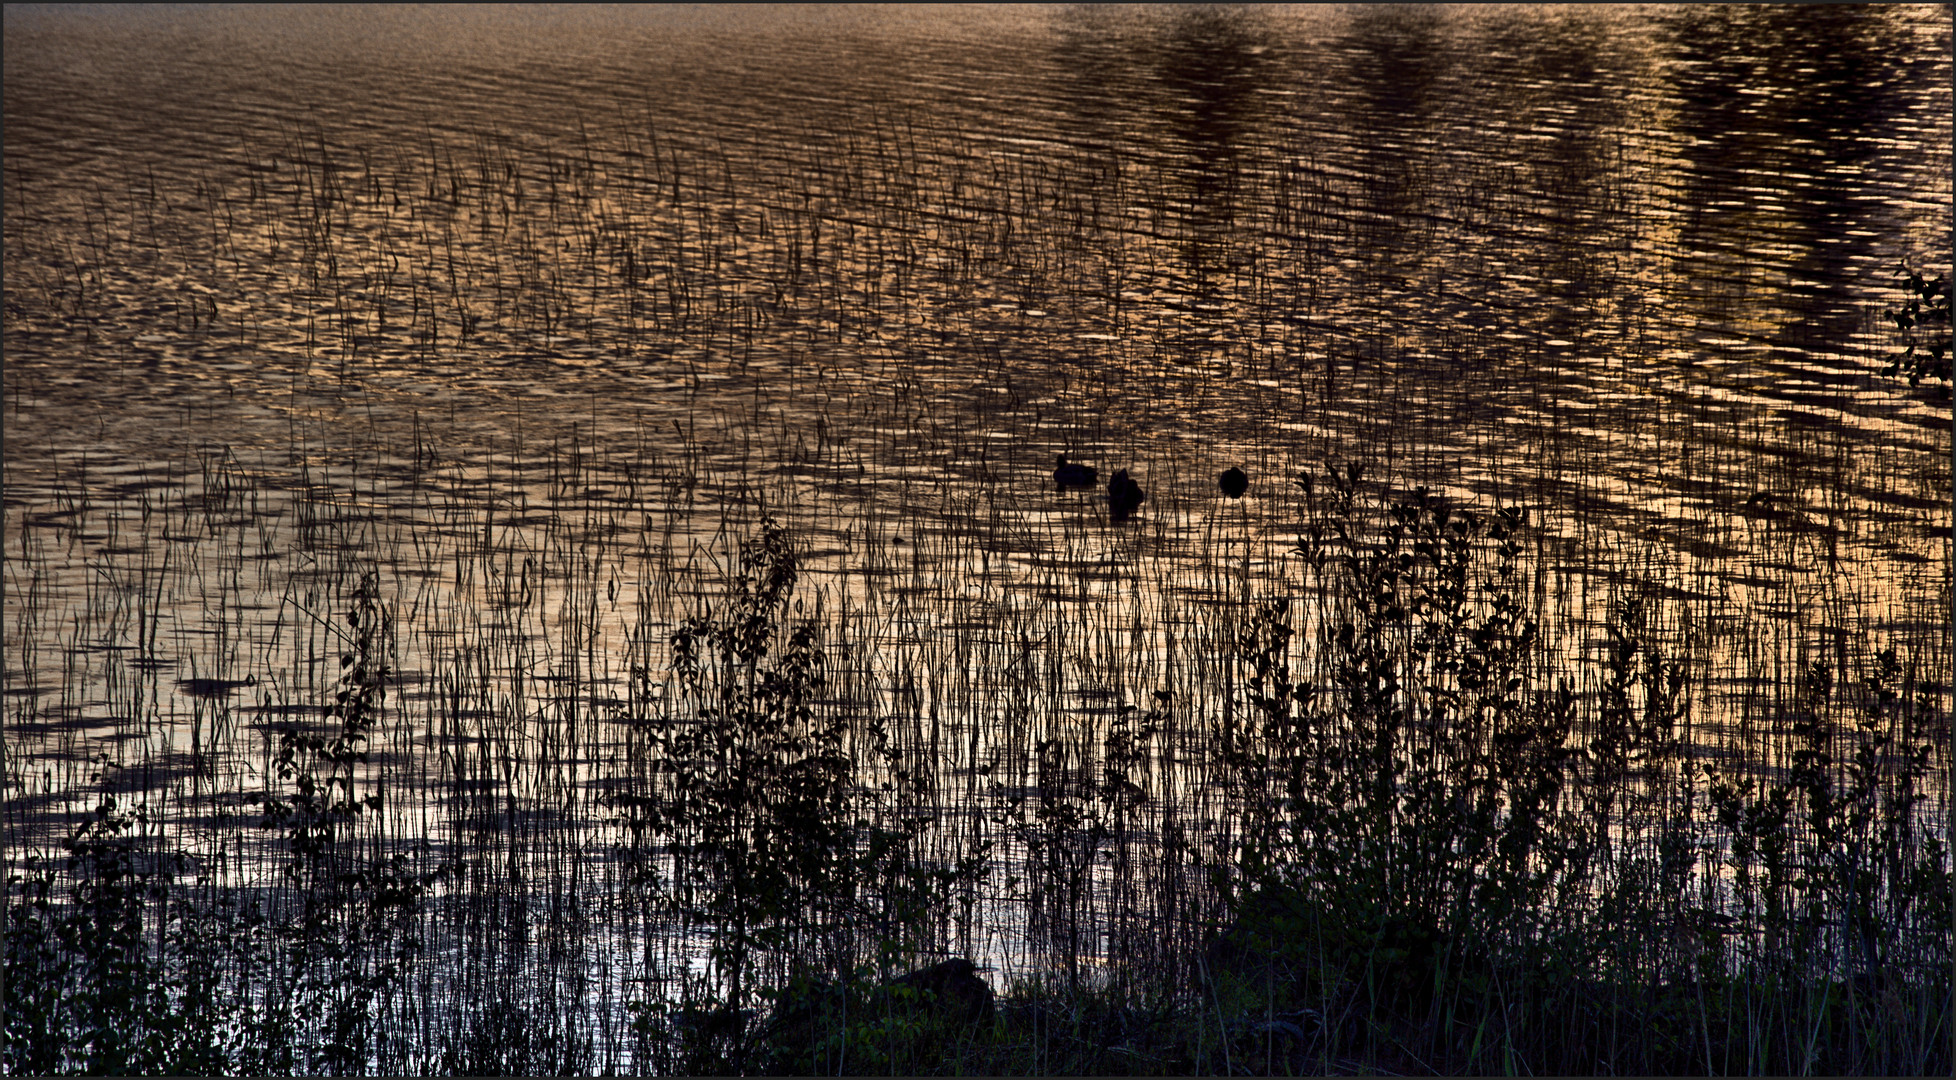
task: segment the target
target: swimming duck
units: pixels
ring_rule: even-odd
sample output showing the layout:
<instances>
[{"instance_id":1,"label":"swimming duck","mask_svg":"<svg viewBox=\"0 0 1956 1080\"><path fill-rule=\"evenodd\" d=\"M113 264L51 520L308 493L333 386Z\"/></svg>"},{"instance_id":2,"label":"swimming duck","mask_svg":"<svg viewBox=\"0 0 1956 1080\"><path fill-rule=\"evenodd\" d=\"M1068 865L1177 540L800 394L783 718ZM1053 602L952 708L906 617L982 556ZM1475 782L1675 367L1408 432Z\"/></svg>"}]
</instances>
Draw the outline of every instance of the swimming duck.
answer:
<instances>
[{"instance_id":1,"label":"swimming duck","mask_svg":"<svg viewBox=\"0 0 1956 1080\"><path fill-rule=\"evenodd\" d=\"M1130 518L1145 498L1145 493L1138 483L1130 477L1126 469L1115 472L1108 485L1108 493L1111 519L1115 522L1123 522Z\"/></svg>"},{"instance_id":2,"label":"swimming duck","mask_svg":"<svg viewBox=\"0 0 1956 1080\"><path fill-rule=\"evenodd\" d=\"M1093 467L1077 463L1069 463L1065 454L1059 454L1057 461L1057 465L1052 474L1054 480L1059 490L1090 488L1097 482L1097 470Z\"/></svg>"},{"instance_id":3,"label":"swimming duck","mask_svg":"<svg viewBox=\"0 0 1956 1080\"><path fill-rule=\"evenodd\" d=\"M176 686L183 692L196 698L213 699L227 697L238 689L255 686L257 682L255 676L249 676L244 680L228 680L208 678L197 678L178 680Z\"/></svg>"}]
</instances>

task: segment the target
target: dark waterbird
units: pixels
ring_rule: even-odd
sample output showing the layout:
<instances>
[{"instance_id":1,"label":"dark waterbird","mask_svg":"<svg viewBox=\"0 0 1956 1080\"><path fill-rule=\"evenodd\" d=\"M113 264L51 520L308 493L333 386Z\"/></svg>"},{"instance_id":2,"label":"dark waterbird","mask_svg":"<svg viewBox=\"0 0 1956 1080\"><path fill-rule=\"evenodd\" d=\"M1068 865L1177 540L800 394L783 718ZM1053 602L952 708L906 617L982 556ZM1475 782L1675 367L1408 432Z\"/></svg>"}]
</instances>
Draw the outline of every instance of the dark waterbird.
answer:
<instances>
[{"instance_id":1,"label":"dark waterbird","mask_svg":"<svg viewBox=\"0 0 1956 1080\"><path fill-rule=\"evenodd\" d=\"M238 689L255 686L257 682L255 676L249 676L243 680L229 680L206 678L195 678L178 680L176 684L179 690L191 696L206 699L214 699L227 697Z\"/></svg>"},{"instance_id":2,"label":"dark waterbird","mask_svg":"<svg viewBox=\"0 0 1956 1080\"><path fill-rule=\"evenodd\" d=\"M1230 499L1239 499L1246 493L1248 485L1248 476L1241 468L1231 467L1221 474L1218 481L1221 492Z\"/></svg>"},{"instance_id":3,"label":"dark waterbird","mask_svg":"<svg viewBox=\"0 0 1956 1080\"><path fill-rule=\"evenodd\" d=\"M1126 469L1117 471L1109 481L1108 490L1110 513L1113 521L1122 522L1131 517L1145 498L1145 493L1139 484L1130 477Z\"/></svg>"},{"instance_id":4,"label":"dark waterbird","mask_svg":"<svg viewBox=\"0 0 1956 1080\"><path fill-rule=\"evenodd\" d=\"M1059 490L1091 488L1097 481L1097 470L1093 467L1077 463L1069 463L1065 454L1059 454L1057 461L1057 465L1053 472L1053 478Z\"/></svg>"}]
</instances>

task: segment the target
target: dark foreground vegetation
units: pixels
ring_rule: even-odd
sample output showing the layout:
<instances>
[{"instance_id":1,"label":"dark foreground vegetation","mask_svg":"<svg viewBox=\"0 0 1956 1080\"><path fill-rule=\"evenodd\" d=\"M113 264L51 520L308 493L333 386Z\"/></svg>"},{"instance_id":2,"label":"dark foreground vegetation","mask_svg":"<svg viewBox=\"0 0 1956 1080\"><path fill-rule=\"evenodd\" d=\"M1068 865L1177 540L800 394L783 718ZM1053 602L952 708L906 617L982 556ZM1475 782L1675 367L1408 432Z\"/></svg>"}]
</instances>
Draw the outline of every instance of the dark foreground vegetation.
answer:
<instances>
[{"instance_id":1,"label":"dark foreground vegetation","mask_svg":"<svg viewBox=\"0 0 1956 1080\"><path fill-rule=\"evenodd\" d=\"M1880 643L1847 643L1771 688L1774 707L1736 732L1700 727L1661 582L1617 597L1605 641L1562 656L1539 639L1521 512L1452 510L1424 494L1386 505L1365 496L1355 468L1305 478L1293 592L1220 609L1233 645L1222 688L1172 684L1068 726L1031 724L1038 681L995 707L986 756L958 749L978 732L847 694L850 619L804 585L793 538L769 520L743 544L725 589L668 635L669 672L640 671L603 719L628 733L582 800L560 791L561 822L539 827L538 777L576 756L577 728L542 726L528 758L446 745L447 772L417 794L376 780L369 753L386 742L396 616L368 574L341 582L342 672L320 723L290 723L265 746L261 787L236 793L223 843L186 850L167 801L122 799L106 762L98 805L52 858L16 860L6 885L5 1065L11 1073L1326 1073L1948 1073L1953 1065L1945 692ZM391 836L383 807L413 797L447 826ZM986 949L1018 958L1010 971L975 968L964 954ZM554 838L573 826L605 840L574 851ZM461 667L438 680L457 701L472 693ZM633 962L663 981L605 975Z\"/></svg>"}]
</instances>

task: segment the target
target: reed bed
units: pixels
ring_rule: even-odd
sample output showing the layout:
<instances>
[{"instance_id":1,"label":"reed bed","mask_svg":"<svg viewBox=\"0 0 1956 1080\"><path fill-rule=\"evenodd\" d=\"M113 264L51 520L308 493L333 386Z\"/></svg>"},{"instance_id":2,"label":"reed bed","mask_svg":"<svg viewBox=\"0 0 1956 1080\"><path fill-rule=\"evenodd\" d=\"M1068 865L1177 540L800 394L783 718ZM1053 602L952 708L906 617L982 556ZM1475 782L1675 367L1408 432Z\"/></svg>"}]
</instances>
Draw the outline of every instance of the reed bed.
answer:
<instances>
[{"instance_id":1,"label":"reed bed","mask_svg":"<svg viewBox=\"0 0 1956 1080\"><path fill-rule=\"evenodd\" d=\"M487 501L432 450L392 477L348 472L271 490L234 454L213 454L115 526L131 554L93 562L85 609L67 616L16 600L9 640L68 653L59 694L15 695L9 722L8 1064L22 1071L1403 1071L1936 1071L1949 1039L1946 656L1837 633L1790 664L1770 656L1714 710L1694 661L1708 633L1770 638L1642 567L1614 587L1602 641L1549 642L1538 530L1521 510L1456 508L1425 492L1385 499L1356 466L1303 472L1285 499L1298 524L1285 551L1222 520L1185 543L1081 520L1047 522L1049 497L989 493L1001 531L1034 549L1022 568L988 571L982 531L863 537L824 561L776 517L764 492L689 515L647 513L625 483L686 489L687 446L627 463L572 449L535 457L528 486ZM995 968L1000 1008L971 1028L863 989L950 955ZM67 565L46 529L8 568L30 599ZM201 598L203 624L158 626L157 610ZM859 1011L805 1012L821 994L857 994ZM198 658L194 684L168 656Z\"/></svg>"}]
</instances>

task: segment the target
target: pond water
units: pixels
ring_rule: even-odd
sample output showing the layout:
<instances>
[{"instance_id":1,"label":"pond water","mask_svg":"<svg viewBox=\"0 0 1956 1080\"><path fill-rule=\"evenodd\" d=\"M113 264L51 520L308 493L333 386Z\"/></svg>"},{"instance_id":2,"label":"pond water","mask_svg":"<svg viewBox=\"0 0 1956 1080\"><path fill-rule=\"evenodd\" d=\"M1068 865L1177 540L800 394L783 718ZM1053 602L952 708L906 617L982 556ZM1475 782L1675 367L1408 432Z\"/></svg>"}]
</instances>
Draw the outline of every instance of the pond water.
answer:
<instances>
[{"instance_id":1,"label":"pond water","mask_svg":"<svg viewBox=\"0 0 1956 1080\"><path fill-rule=\"evenodd\" d=\"M843 697L994 737L1019 658L1045 671L1035 724L1096 723L1171 683L1213 703L1224 625L1246 596L1292 595L1306 471L1352 462L1381 499L1426 487L1458 506L1526 508L1533 607L1559 656L1591 655L1612 601L1643 588L1663 603L1706 730L1738 740L1792 671L1896 647L1935 696L1950 682L1950 422L1947 396L1878 374L1901 346L1880 312L1899 301L1898 266L1946 272L1950 226L1950 27L1945 7L844 8L808 10L58 9L18 4L5 14L5 655L9 841L50 837L39 809L84 807L104 754L127 784L213 802L263 783L269 733L333 694L346 595L370 573L393 613L398 716L377 767L433 784L479 743L484 762L594 724L547 788L594 800L624 741L603 719L667 664L667 638L767 507L807 551L804 596L853 633ZM1110 525L1103 492L1054 491L1056 454L1137 476L1148 495L1135 522ZM459 834L461 793L394 803L398 835ZM1233 464L1252 478L1247 498L1223 502L1214 478ZM250 678L252 685L199 696L177 680Z\"/></svg>"}]
</instances>

